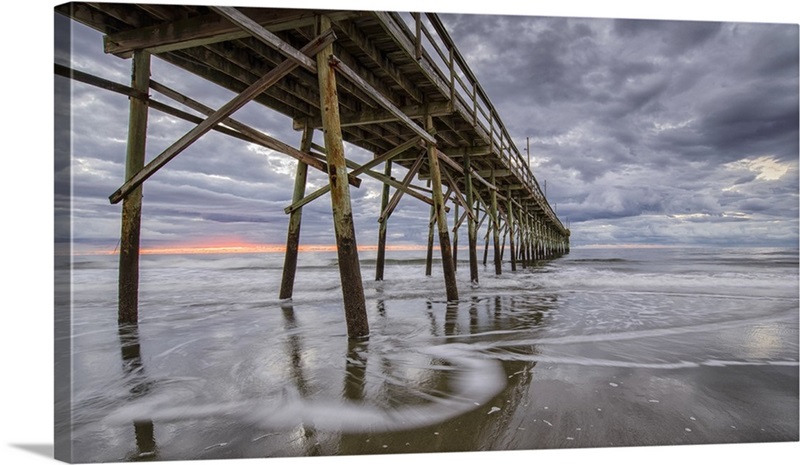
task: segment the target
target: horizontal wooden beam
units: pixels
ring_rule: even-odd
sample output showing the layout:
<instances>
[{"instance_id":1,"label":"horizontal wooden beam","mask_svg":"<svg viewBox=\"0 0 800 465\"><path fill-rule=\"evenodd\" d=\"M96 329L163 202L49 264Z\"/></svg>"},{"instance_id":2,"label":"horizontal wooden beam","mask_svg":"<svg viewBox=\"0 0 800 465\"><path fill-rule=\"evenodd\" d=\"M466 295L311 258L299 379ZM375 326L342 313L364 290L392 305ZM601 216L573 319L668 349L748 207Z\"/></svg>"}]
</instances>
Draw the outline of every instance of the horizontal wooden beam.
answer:
<instances>
[{"instance_id":1,"label":"horizontal wooden beam","mask_svg":"<svg viewBox=\"0 0 800 465\"><path fill-rule=\"evenodd\" d=\"M492 154L490 145L481 145L479 146L461 147L447 148L443 148L442 152L451 157L462 157L468 155L471 157L475 157L486 156Z\"/></svg>"},{"instance_id":2,"label":"horizontal wooden beam","mask_svg":"<svg viewBox=\"0 0 800 465\"><path fill-rule=\"evenodd\" d=\"M511 171L507 169L495 169L493 174L497 177L508 177L514 175ZM493 170L478 170L477 173L481 176L486 177L491 176Z\"/></svg>"},{"instance_id":3,"label":"horizontal wooden beam","mask_svg":"<svg viewBox=\"0 0 800 465\"><path fill-rule=\"evenodd\" d=\"M391 122L402 122L394 113L381 109L373 109L357 112L359 113L341 113L341 125L342 127L384 123ZM399 107L400 111L411 119L417 119L422 118L426 115L437 116L451 115L452 111L446 102L439 102L425 105L414 105ZM296 130L301 130L307 125L314 128L322 128L322 122L321 117L313 118L301 118L293 120L293 128Z\"/></svg>"},{"instance_id":4,"label":"horizontal wooden beam","mask_svg":"<svg viewBox=\"0 0 800 465\"><path fill-rule=\"evenodd\" d=\"M213 13L205 15L171 22L162 23L147 27L122 31L104 36L104 52L127 58L137 49L145 49L154 54L161 53L214 43L244 38L250 35L218 14ZM273 33L313 25L315 21L315 12L310 10L253 8L245 10L250 18ZM331 13L332 18L343 20L362 15L357 12Z\"/></svg>"}]
</instances>

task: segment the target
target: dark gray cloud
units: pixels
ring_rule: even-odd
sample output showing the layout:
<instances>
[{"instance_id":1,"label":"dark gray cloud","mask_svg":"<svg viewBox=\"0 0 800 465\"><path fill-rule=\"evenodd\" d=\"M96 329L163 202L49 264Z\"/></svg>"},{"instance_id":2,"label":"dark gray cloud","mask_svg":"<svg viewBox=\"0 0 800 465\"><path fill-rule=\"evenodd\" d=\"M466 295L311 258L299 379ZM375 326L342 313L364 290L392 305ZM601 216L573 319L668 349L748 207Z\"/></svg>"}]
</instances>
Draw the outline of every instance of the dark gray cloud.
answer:
<instances>
[{"instance_id":1,"label":"dark gray cloud","mask_svg":"<svg viewBox=\"0 0 800 465\"><path fill-rule=\"evenodd\" d=\"M519 149L530 136L532 167L561 218L571 223L573 244L616 242L740 243L797 244L798 229L798 25L743 23L444 14L440 16L498 111ZM287 218L282 209L291 203L295 164L292 158L212 132L177 157L145 183L145 215L143 241L158 244L197 238L234 237L252 242L283 243ZM76 242L115 244L119 233L119 205L109 205L106 197L120 185L124 175L127 98L77 83L73 85L73 173ZM104 55L100 35L77 24L73 25L71 66L127 85L130 61ZM152 78L216 109L234 95L155 59ZM373 244L377 236L380 184L365 176L361 189L350 189L359 244ZM389 222L393 243L425 243L428 205L405 198ZM300 137L287 118L251 103L233 117L290 144L298 145ZM147 158L153 158L191 128L191 124L151 111ZM302 232L305 243L333 243L328 196L305 207ZM310 171L308 192L325 184L324 174ZM348 156L362 163L372 155L348 146ZM66 55L57 52L56 61L67 63Z\"/></svg>"},{"instance_id":2,"label":"dark gray cloud","mask_svg":"<svg viewBox=\"0 0 800 465\"><path fill-rule=\"evenodd\" d=\"M787 225L787 230L797 231L798 149L798 25L707 22L502 16L443 15L443 19L484 85L519 147L530 136L534 171L540 179L549 179L549 196L563 218L570 218L575 242L602 242L608 235L598 234L592 224L632 224L635 218L661 218L658 236L629 227L613 237L614 241L675 240L669 229L684 230L682 222L691 222L696 228L682 234L680 241L722 241L763 228L760 217ZM797 243L796 236L781 234L771 237L760 234L760 241ZM727 233L715 226L733 222L742 226ZM700 233L701 227L717 235Z\"/></svg>"}]
</instances>

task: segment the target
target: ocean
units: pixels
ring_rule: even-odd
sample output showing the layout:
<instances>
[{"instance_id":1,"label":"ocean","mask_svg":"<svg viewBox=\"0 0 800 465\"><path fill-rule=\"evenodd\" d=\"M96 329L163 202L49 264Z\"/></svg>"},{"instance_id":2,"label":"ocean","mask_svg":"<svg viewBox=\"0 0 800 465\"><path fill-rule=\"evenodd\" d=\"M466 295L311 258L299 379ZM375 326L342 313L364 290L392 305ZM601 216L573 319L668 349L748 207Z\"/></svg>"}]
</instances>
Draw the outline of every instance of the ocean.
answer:
<instances>
[{"instance_id":1,"label":"ocean","mask_svg":"<svg viewBox=\"0 0 800 465\"><path fill-rule=\"evenodd\" d=\"M447 304L440 264L435 262L433 276L424 276L424 251L387 252L386 281L374 282L375 252L360 253L371 335L365 342L347 340L335 252L301 252L293 300L277 299L283 254L142 255L139 328L118 329L116 318L117 256L75 256L72 274L72 430L74 461L83 462L311 456L798 441L798 251L794 249L696 248L574 248L569 255L512 272L508 262L497 277L492 262L480 267L480 285L471 286L466 252L458 253L459 303Z\"/></svg>"}]
</instances>

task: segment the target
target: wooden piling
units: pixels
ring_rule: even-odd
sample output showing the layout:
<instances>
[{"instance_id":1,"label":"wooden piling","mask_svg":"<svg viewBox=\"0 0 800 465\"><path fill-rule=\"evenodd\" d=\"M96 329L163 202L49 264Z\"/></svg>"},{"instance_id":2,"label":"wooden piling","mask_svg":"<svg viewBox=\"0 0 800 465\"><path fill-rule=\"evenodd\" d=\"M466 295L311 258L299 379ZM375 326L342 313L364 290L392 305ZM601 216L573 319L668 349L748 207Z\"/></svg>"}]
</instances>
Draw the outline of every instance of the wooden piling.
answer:
<instances>
[{"instance_id":1,"label":"wooden piling","mask_svg":"<svg viewBox=\"0 0 800 465\"><path fill-rule=\"evenodd\" d=\"M347 328L347 333L350 338L366 337L369 332L364 293L357 248L356 238L351 205L340 119L335 72L329 61L333 53L333 47L330 43L316 55L318 80L320 89L320 106L322 117L331 196L332 209ZM319 31L325 31L331 28L331 20L325 16L319 16Z\"/></svg>"},{"instance_id":2,"label":"wooden piling","mask_svg":"<svg viewBox=\"0 0 800 465\"><path fill-rule=\"evenodd\" d=\"M523 270L528 267L528 263L525 257L525 247L527 247L528 242L527 233L527 229L525 226L525 212L521 209L517 211L518 218L517 216L517 259L522 265Z\"/></svg>"},{"instance_id":3,"label":"wooden piling","mask_svg":"<svg viewBox=\"0 0 800 465\"><path fill-rule=\"evenodd\" d=\"M453 239L452 246L453 262L454 270L457 271L458 255L458 240L459 218L459 203L455 201L454 208L454 218Z\"/></svg>"},{"instance_id":4,"label":"wooden piling","mask_svg":"<svg viewBox=\"0 0 800 465\"><path fill-rule=\"evenodd\" d=\"M468 216L467 220L468 228L468 242L470 270L470 279L473 284L479 283L478 269L477 248L477 211L474 207L475 201L473 194L472 177L472 173L469 154L467 151L463 158L465 182L465 187L464 192L466 205L475 213L474 218Z\"/></svg>"},{"instance_id":5,"label":"wooden piling","mask_svg":"<svg viewBox=\"0 0 800 465\"><path fill-rule=\"evenodd\" d=\"M492 222L490 221L487 225L487 230L486 234L484 238L484 245L483 266L485 267L487 264L488 259L489 239L490 234L491 236L492 228Z\"/></svg>"},{"instance_id":6,"label":"wooden piling","mask_svg":"<svg viewBox=\"0 0 800 465\"><path fill-rule=\"evenodd\" d=\"M428 159L433 193L434 207L436 214L436 221L438 225L440 247L447 299L449 301L458 301L458 295L455 271L452 258L452 251L447 224L443 193L442 192L441 175L439 163L439 158L436 146L429 143L427 148L428 154ZM430 133L434 130L432 118L429 114L425 119L426 121L426 128Z\"/></svg>"},{"instance_id":7,"label":"wooden piling","mask_svg":"<svg viewBox=\"0 0 800 465\"><path fill-rule=\"evenodd\" d=\"M497 198L497 193L496 189L490 189L490 202L491 216L493 227L492 233L493 233L493 246L494 256L493 254L496 275L502 275L502 265L500 253L499 221L498 205ZM491 179L490 181L493 186L497 186L494 168L491 171Z\"/></svg>"},{"instance_id":8,"label":"wooden piling","mask_svg":"<svg viewBox=\"0 0 800 465\"><path fill-rule=\"evenodd\" d=\"M436 216L435 203L430 209L429 220L428 225L427 248L426 253L425 272L425 276L431 276L432 272L433 245L434 241L434 228L436 221Z\"/></svg>"},{"instance_id":9,"label":"wooden piling","mask_svg":"<svg viewBox=\"0 0 800 465\"><path fill-rule=\"evenodd\" d=\"M530 215L527 211L522 215L522 219L524 227L525 242L525 246L521 252L522 259L528 267L532 266L532 237L530 219Z\"/></svg>"},{"instance_id":10,"label":"wooden piling","mask_svg":"<svg viewBox=\"0 0 800 465\"><path fill-rule=\"evenodd\" d=\"M515 240L514 236L515 232L513 200L511 189L508 189L506 194L507 196L507 219L509 238L511 271L517 271L517 266Z\"/></svg>"},{"instance_id":11,"label":"wooden piling","mask_svg":"<svg viewBox=\"0 0 800 465\"><path fill-rule=\"evenodd\" d=\"M138 324L138 301L140 234L141 227L142 187L139 186L123 199L119 256L118 309L118 324ZM148 102L131 97L125 171L126 181L130 180L144 167L148 113ZM146 51L136 51L133 56L132 65L132 89L147 94L149 89L150 71L150 54Z\"/></svg>"},{"instance_id":12,"label":"wooden piling","mask_svg":"<svg viewBox=\"0 0 800 465\"><path fill-rule=\"evenodd\" d=\"M302 207L294 210L290 213L283 270L279 295L279 299L287 299L292 297L297 265L300 233L302 214ZM304 197L308 170L308 164L298 160L296 170L294 188L292 202L297 202ZM306 126L303 133L300 149L303 152L309 152L313 139L313 128Z\"/></svg>"},{"instance_id":13,"label":"wooden piling","mask_svg":"<svg viewBox=\"0 0 800 465\"><path fill-rule=\"evenodd\" d=\"M388 218L383 221L379 222L379 228L378 247L376 261L376 271L375 280L380 281L384 280L385 257L386 242L387 226ZM385 213L388 205L390 188L389 184L384 183L383 185L381 199L381 216ZM385 161L384 174L387 178L391 177L392 164L391 160Z\"/></svg>"}]
</instances>

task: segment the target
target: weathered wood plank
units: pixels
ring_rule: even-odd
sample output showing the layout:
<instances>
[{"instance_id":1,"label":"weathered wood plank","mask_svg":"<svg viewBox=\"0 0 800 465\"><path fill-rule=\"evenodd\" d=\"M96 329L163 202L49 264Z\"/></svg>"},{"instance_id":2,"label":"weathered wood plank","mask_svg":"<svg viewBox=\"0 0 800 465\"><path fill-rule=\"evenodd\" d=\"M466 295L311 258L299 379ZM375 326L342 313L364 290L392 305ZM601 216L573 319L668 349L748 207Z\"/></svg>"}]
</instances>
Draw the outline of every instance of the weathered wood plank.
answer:
<instances>
[{"instance_id":1,"label":"weathered wood plank","mask_svg":"<svg viewBox=\"0 0 800 465\"><path fill-rule=\"evenodd\" d=\"M105 52L128 58L134 50L145 49L156 54L230 40L243 38L251 35L217 14L214 13L136 29L129 29L106 35L103 40ZM274 9L255 8L245 10L250 18L273 33L313 25L315 20L315 12L310 10ZM338 12L331 14L337 18L344 19L361 15L356 12Z\"/></svg>"},{"instance_id":2,"label":"weathered wood plank","mask_svg":"<svg viewBox=\"0 0 800 465\"><path fill-rule=\"evenodd\" d=\"M221 123L239 131L242 135L246 136L246 140L251 141L268 148L290 156L314 168L327 173L328 169L326 163L311 156L307 153L296 149L278 140L244 124L232 118L229 117L222 120ZM211 108L174 90L155 81L151 81L151 87L156 91L184 105L208 116L215 112ZM361 180L353 175L349 175L348 179L350 184L356 187L360 187ZM220 129L219 124L214 129Z\"/></svg>"},{"instance_id":3,"label":"weathered wood plank","mask_svg":"<svg viewBox=\"0 0 800 465\"><path fill-rule=\"evenodd\" d=\"M356 166L349 174L349 176L357 176L363 173L367 173L373 167L388 161L409 149L420 144L422 139L416 137L380 156L374 158L363 165L358 165L351 161L348 162L349 167ZM294 199L292 204L284 209L285 213L289 214L318 198L330 191L330 186L326 185L321 187L314 192L306 196L299 199Z\"/></svg>"},{"instance_id":4,"label":"weathered wood plank","mask_svg":"<svg viewBox=\"0 0 800 465\"><path fill-rule=\"evenodd\" d=\"M323 127L326 153L329 169L329 184L331 188L331 202L339 268L348 337L352 339L366 337L369 333L369 328L354 225L348 184L341 181L347 177L347 169L339 117L339 105L337 99L336 74L328 61L333 52L333 45L329 43L316 54L317 72L320 91L320 106L323 116ZM330 30L331 22L326 16L320 16L318 26L320 31Z\"/></svg>"},{"instance_id":5,"label":"weathered wood plank","mask_svg":"<svg viewBox=\"0 0 800 465\"><path fill-rule=\"evenodd\" d=\"M451 148L445 148L441 149L442 152L451 157L463 157L467 155L471 157L475 157L486 156L491 154L491 147L487 145L481 145L479 146L466 146Z\"/></svg>"},{"instance_id":6,"label":"weathered wood plank","mask_svg":"<svg viewBox=\"0 0 800 465\"><path fill-rule=\"evenodd\" d=\"M386 247L387 227L388 229L387 221L384 221L379 224L378 245L376 263L375 280L380 281L384 280L385 259ZM384 183L382 188L381 201L381 214L386 211L388 205L390 188L389 184ZM388 159L385 163L384 174L385 177L390 178L392 169L392 161Z\"/></svg>"},{"instance_id":7,"label":"weathered wood plank","mask_svg":"<svg viewBox=\"0 0 800 465\"><path fill-rule=\"evenodd\" d=\"M448 99L450 95L450 90L447 82L439 76L437 69L431 63L427 57L417 60L416 57L416 47L412 40L410 40L403 29L399 26L390 13L386 12L373 12L372 14L377 18L385 30L397 43L401 48L407 57L411 58L418 68L434 85L441 95Z\"/></svg>"},{"instance_id":8,"label":"weathered wood plank","mask_svg":"<svg viewBox=\"0 0 800 465\"><path fill-rule=\"evenodd\" d=\"M456 203L462 205L466 210L470 217L474 219L474 216L470 208L469 209L462 193L458 186L458 184L449 172L449 171L445 169L441 169L440 172L444 175L446 182L449 188L454 190L455 195Z\"/></svg>"},{"instance_id":9,"label":"weathered wood plank","mask_svg":"<svg viewBox=\"0 0 800 465\"><path fill-rule=\"evenodd\" d=\"M456 280L455 269L453 262L452 251L447 224L447 218L445 210L445 201L443 196L439 160L435 144L429 143L427 152L429 168L432 174L431 181L433 192L434 207L437 218L442 265L446 290L447 300L453 302L458 300L458 293ZM432 117L428 116L426 119L426 129L431 130L433 125Z\"/></svg>"},{"instance_id":10,"label":"weathered wood plank","mask_svg":"<svg viewBox=\"0 0 800 465\"><path fill-rule=\"evenodd\" d=\"M409 169L400 185L402 189L398 188L393 195L388 204L386 210L385 208L378 220L380 222L386 221L391 215L391 214L398 204L403 194L409 192L408 188L411 182L421 167L424 161L424 156L425 152L424 151L420 153L415 161Z\"/></svg>"},{"instance_id":11,"label":"weathered wood plank","mask_svg":"<svg viewBox=\"0 0 800 465\"><path fill-rule=\"evenodd\" d=\"M283 269L279 294L279 299L287 299L292 297L297 266L302 215L302 209L297 209L290 215L287 233L287 238ZM306 163L298 161L296 169L293 196L293 200L297 200L303 197L306 186L308 167ZM313 138L314 129L308 128L303 133L300 149L301 152L309 151Z\"/></svg>"},{"instance_id":12,"label":"weathered wood plank","mask_svg":"<svg viewBox=\"0 0 800 465\"><path fill-rule=\"evenodd\" d=\"M277 36L269 31L235 8L224 6L210 6L211 9L228 20L238 27L259 40L272 47L288 58L295 60L296 62L310 71L316 72L316 63L310 58L285 42Z\"/></svg>"},{"instance_id":13,"label":"weathered wood plank","mask_svg":"<svg viewBox=\"0 0 800 465\"><path fill-rule=\"evenodd\" d=\"M418 103L423 103L423 95L418 89L416 84L407 77L379 50L368 36L364 34L350 21L336 21L336 24L359 48L363 52L385 73L402 89Z\"/></svg>"},{"instance_id":14,"label":"weathered wood plank","mask_svg":"<svg viewBox=\"0 0 800 465\"><path fill-rule=\"evenodd\" d=\"M122 207L121 231L119 253L118 300L118 324L123 325L138 324L138 314L139 260L142 200L142 187L137 187L125 198ZM126 179L130 179L144 167L148 113L147 100L130 99L129 124L125 169ZM137 92L147 93L149 87L150 69L150 54L146 52L138 52L133 56L132 87Z\"/></svg>"},{"instance_id":15,"label":"weathered wood plank","mask_svg":"<svg viewBox=\"0 0 800 465\"><path fill-rule=\"evenodd\" d=\"M512 272L517 270L516 248L515 239L516 226L515 223L515 218L513 206L513 200L510 189L507 193L507 216L506 221L508 226L509 238L510 254L511 270Z\"/></svg>"},{"instance_id":16,"label":"weathered wood plank","mask_svg":"<svg viewBox=\"0 0 800 465\"><path fill-rule=\"evenodd\" d=\"M331 66L334 67L350 81L355 84L370 95L379 104L386 110L395 116L416 134L423 138L426 142L436 145L436 139L418 125L405 114L396 106L384 96L378 92L368 83L349 67L337 58L332 56L330 60Z\"/></svg>"},{"instance_id":17,"label":"weathered wood plank","mask_svg":"<svg viewBox=\"0 0 800 465\"><path fill-rule=\"evenodd\" d=\"M475 215L472 216L468 222L468 242L470 269L470 278L472 283L475 284L479 283L477 252L477 227ZM473 195L472 173L471 160L469 154L465 154L463 161L464 165L464 178L465 186L464 193L468 211L473 212L475 201Z\"/></svg>"},{"instance_id":18,"label":"weathered wood plank","mask_svg":"<svg viewBox=\"0 0 800 465\"><path fill-rule=\"evenodd\" d=\"M500 224L498 210L498 196L497 189L490 190L490 214L492 222L493 238L493 242L495 273L497 275L502 275L502 266L499 243L499 236ZM496 180L494 174L492 174L490 180L493 185L496 185Z\"/></svg>"},{"instance_id":19,"label":"weathered wood plank","mask_svg":"<svg viewBox=\"0 0 800 465\"><path fill-rule=\"evenodd\" d=\"M342 127L370 125L391 122L401 122L401 119L397 117L394 113L381 109L370 109L352 113L341 113ZM450 114L450 109L446 103L432 103L425 105L411 105L398 108L400 112L412 119L418 119L422 118L427 114L434 116L440 116ZM320 128L322 123L321 118L303 118L293 120L293 126L295 130L300 130L307 125L316 128Z\"/></svg>"}]
</instances>

